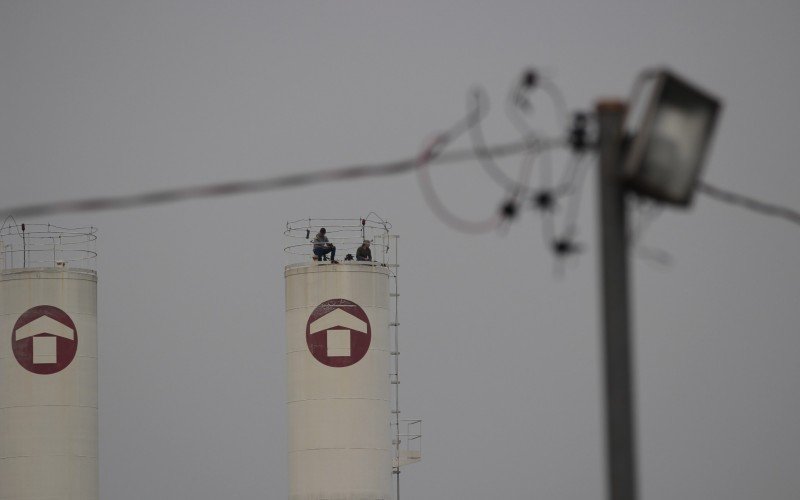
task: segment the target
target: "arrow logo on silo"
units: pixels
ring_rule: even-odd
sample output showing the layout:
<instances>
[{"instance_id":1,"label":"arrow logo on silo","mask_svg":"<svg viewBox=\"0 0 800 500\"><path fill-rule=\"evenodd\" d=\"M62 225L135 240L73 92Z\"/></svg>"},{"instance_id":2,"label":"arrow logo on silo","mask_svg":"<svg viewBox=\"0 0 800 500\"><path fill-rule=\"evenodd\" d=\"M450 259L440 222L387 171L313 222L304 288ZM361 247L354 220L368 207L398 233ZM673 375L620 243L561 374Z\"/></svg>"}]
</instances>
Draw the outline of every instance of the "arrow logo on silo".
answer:
<instances>
[{"instance_id":1,"label":"arrow logo on silo","mask_svg":"<svg viewBox=\"0 0 800 500\"><path fill-rule=\"evenodd\" d=\"M38 374L53 374L61 371L71 364L77 352L78 336L73 320L63 311L53 306L41 305L29 309L20 316L14 326L12 333L12 351L19 364L28 371Z\"/></svg>"},{"instance_id":2,"label":"arrow logo on silo","mask_svg":"<svg viewBox=\"0 0 800 500\"><path fill-rule=\"evenodd\" d=\"M371 328L366 314L360 306L346 299L332 299L322 303L314 309L307 322L306 335L307 344L313 357L324 365L337 368L350 366L361 360L367 353L371 340Z\"/></svg>"}]
</instances>

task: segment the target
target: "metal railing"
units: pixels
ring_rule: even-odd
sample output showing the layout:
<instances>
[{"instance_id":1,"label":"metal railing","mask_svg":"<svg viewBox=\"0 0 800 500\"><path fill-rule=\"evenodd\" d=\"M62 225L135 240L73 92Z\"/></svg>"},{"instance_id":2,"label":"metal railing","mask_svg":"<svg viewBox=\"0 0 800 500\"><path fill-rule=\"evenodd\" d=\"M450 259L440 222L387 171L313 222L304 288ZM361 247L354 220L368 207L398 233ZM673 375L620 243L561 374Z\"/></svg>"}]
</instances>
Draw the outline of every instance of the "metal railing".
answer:
<instances>
[{"instance_id":1,"label":"metal railing","mask_svg":"<svg viewBox=\"0 0 800 500\"><path fill-rule=\"evenodd\" d=\"M284 235L291 239L291 243L283 249L287 254L298 257L297 260L304 258L312 259L314 244L313 240L322 227L326 229L326 236L331 244L336 247L337 260L342 261L349 255L353 256L353 262L357 262L355 256L357 249L366 240L370 241L373 261L379 263L386 264L387 255L390 251L388 235L392 225L373 212L365 217L357 218L313 218L303 219L287 222Z\"/></svg>"},{"instance_id":2,"label":"metal railing","mask_svg":"<svg viewBox=\"0 0 800 500\"><path fill-rule=\"evenodd\" d=\"M395 434L399 439L399 452L405 452L411 456L421 457L422 449L422 419L418 418L409 418L407 419L401 419L399 423L400 431ZM391 427L395 427L394 422Z\"/></svg>"},{"instance_id":3,"label":"metal railing","mask_svg":"<svg viewBox=\"0 0 800 500\"><path fill-rule=\"evenodd\" d=\"M0 226L0 269L29 268L61 268L72 267L86 269L95 269L97 254L96 249L97 227L66 228L49 224L14 224Z\"/></svg>"}]
</instances>

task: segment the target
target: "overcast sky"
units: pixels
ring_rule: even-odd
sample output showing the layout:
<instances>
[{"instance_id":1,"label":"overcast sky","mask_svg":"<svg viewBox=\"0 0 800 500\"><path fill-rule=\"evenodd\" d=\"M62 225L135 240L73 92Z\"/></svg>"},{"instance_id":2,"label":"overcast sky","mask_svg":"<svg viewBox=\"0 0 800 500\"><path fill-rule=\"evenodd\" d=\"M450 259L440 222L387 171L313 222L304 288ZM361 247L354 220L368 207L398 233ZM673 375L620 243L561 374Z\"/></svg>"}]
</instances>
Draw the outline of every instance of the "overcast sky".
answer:
<instances>
[{"instance_id":1,"label":"overcast sky","mask_svg":"<svg viewBox=\"0 0 800 500\"><path fill-rule=\"evenodd\" d=\"M344 2L73 0L47 1L0 0L0 207L227 180L254 178L413 155L430 135L463 115L467 90L482 84L495 105L484 130L491 143L515 140L515 131L502 111L502 100L523 69L535 64L559 84L571 109L589 109L598 96L625 96L641 69L665 63L724 98L725 110L704 177L713 183L800 209L798 117L800 113L800 4L793 0L394 2ZM464 235L447 228L426 206L412 175L122 211L78 214L20 221L99 226L100 486L103 500L287 498L287 443L283 277L285 221L309 217L360 217L373 210L390 220L400 237L402 395L404 415L424 417L423 461L403 471L404 499L597 499L604 493L599 350L596 220L593 174L587 179L578 235L586 250L558 278L534 213L526 209L506 234ZM691 211L665 211L649 228L644 241L674 258L669 268L636 257L633 264L641 488L646 499L795 499L800 491L800 232L797 227L699 197ZM474 163L433 170L433 181L452 210L479 219L494 210L504 194ZM544 100L537 129L557 133Z\"/></svg>"}]
</instances>

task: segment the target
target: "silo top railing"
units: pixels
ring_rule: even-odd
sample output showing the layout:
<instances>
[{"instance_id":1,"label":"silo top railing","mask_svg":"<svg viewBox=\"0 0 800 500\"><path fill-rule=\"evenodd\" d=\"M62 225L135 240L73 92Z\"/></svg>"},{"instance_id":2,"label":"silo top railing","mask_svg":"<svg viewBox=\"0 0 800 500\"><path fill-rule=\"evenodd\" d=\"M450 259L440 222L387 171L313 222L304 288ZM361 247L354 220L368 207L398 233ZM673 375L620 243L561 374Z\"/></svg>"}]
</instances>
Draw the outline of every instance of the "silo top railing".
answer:
<instances>
[{"instance_id":1,"label":"silo top railing","mask_svg":"<svg viewBox=\"0 0 800 500\"><path fill-rule=\"evenodd\" d=\"M284 248L285 252L294 257L294 262L311 261L313 255L314 239L322 227L326 229L326 236L331 244L336 245L336 256L338 261L346 261L348 254L352 256L354 263L357 249L365 240L369 241L373 260L375 262L386 264L387 255L390 251L390 235L391 224L374 213L370 213L367 217L350 219L344 218L308 218L287 222L284 234L290 240L290 244Z\"/></svg>"},{"instance_id":2,"label":"silo top railing","mask_svg":"<svg viewBox=\"0 0 800 500\"><path fill-rule=\"evenodd\" d=\"M91 227L68 228L48 224L16 224L5 225L0 228L0 269L39 268L65 268L94 269L96 265L96 250L97 228Z\"/></svg>"}]
</instances>

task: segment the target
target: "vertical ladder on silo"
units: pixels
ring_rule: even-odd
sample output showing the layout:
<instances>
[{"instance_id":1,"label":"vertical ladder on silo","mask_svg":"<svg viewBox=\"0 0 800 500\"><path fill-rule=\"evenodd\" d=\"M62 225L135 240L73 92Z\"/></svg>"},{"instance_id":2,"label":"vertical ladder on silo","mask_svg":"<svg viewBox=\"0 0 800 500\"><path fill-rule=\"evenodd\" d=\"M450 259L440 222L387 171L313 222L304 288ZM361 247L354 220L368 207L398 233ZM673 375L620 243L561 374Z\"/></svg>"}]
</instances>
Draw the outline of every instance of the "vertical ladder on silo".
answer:
<instances>
[{"instance_id":1,"label":"vertical ladder on silo","mask_svg":"<svg viewBox=\"0 0 800 500\"><path fill-rule=\"evenodd\" d=\"M398 271L399 267L398 244L399 235L387 235L386 251L384 255L384 264L389 268L391 281L390 296L393 300L393 312L390 323L391 341L390 353L392 360L390 375L390 382L394 389L391 405L392 427L394 427L393 445L394 449L393 465L392 470L395 480L396 487L395 500L400 500L400 470L401 466L417 462L421 459L421 447L417 450L403 449L403 440L410 440L418 444L421 437L421 419L414 419L406 422L400 418L401 412L399 398L399 356L400 352L399 345L399 295ZM401 432L402 423L420 428L419 433ZM386 254L390 248L394 248L393 263Z\"/></svg>"},{"instance_id":2,"label":"vertical ladder on silo","mask_svg":"<svg viewBox=\"0 0 800 500\"><path fill-rule=\"evenodd\" d=\"M390 381L394 389L394 397L392 403L391 410L395 432L392 443L394 447L393 470L396 486L396 500L400 499L400 453L401 447L400 424L400 417L399 386L400 382L399 377L399 291L398 277L399 269L398 235L387 235L389 248L393 248L393 263L385 262L390 271L391 281L390 296L393 300L393 318L389 325L392 337L392 345L390 353L392 358L392 368L390 374Z\"/></svg>"}]
</instances>

